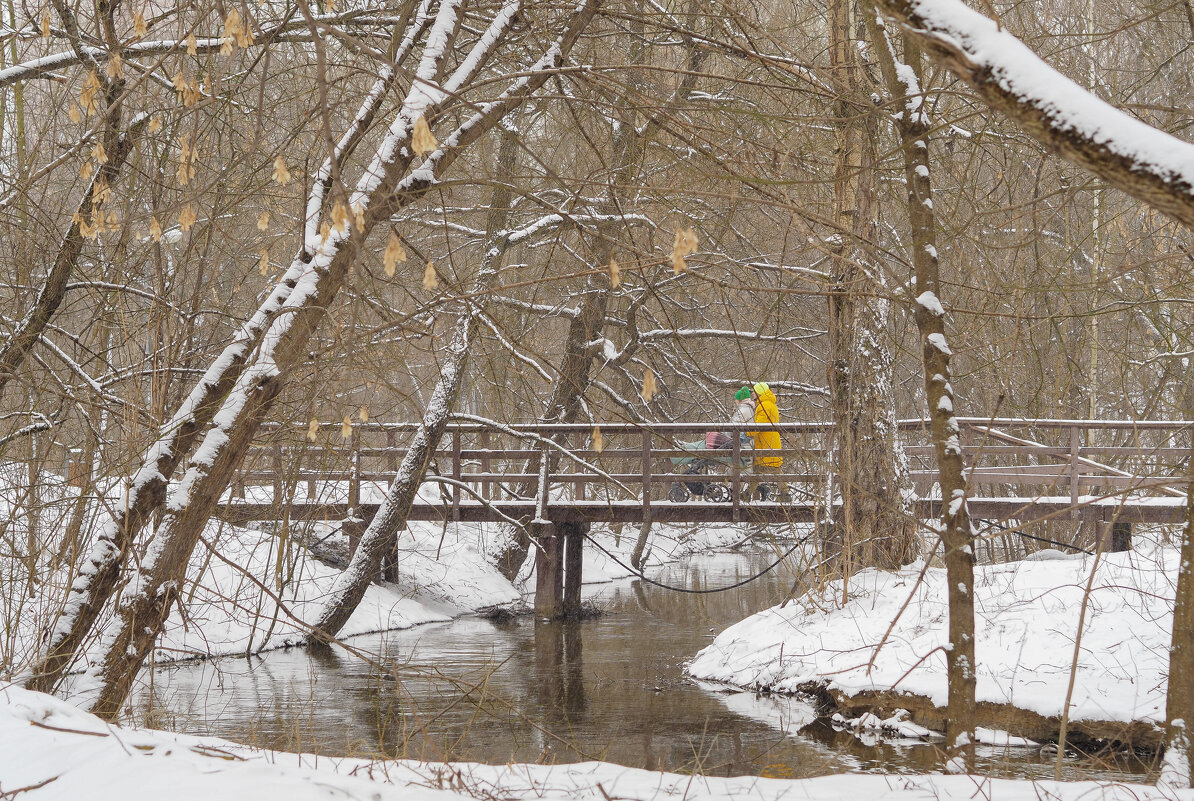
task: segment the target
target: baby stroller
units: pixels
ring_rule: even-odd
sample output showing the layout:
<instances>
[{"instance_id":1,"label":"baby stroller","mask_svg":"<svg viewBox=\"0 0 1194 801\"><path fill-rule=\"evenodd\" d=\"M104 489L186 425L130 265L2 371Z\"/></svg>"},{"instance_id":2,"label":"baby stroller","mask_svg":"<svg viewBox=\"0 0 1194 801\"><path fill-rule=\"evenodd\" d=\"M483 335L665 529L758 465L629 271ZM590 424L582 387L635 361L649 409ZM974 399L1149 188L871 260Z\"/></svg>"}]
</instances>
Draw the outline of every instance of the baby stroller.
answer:
<instances>
[{"instance_id":1,"label":"baby stroller","mask_svg":"<svg viewBox=\"0 0 1194 801\"><path fill-rule=\"evenodd\" d=\"M692 481L686 478L671 485L667 498L673 502L685 502L694 497L717 503L727 502L732 498L729 484L724 480L726 467L730 466L732 442L731 436L723 432L709 431L704 440L677 443L683 450L692 451L691 455L671 457L671 464L686 476L693 476ZM722 480L710 480L707 476L722 475Z\"/></svg>"}]
</instances>

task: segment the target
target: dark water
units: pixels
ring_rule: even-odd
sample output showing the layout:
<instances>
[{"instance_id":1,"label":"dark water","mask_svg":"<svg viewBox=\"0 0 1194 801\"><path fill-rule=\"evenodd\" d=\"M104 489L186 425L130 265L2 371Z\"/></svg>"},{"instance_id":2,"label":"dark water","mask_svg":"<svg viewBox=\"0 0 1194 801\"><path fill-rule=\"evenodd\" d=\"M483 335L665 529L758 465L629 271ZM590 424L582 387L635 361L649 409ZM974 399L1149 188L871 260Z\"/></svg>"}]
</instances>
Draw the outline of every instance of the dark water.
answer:
<instances>
[{"instance_id":1,"label":"dark water","mask_svg":"<svg viewBox=\"0 0 1194 801\"><path fill-rule=\"evenodd\" d=\"M843 771L923 772L940 770L939 753L929 744L866 742L817 720L811 707L797 700L704 688L683 677L682 664L728 625L784 599L795 581L785 565L746 587L710 595L680 594L631 580L589 587L588 599L606 611L602 617L578 623L543 623L524 618L502 623L473 618L349 640L353 647L373 656L367 661L338 651L293 649L247 659L226 659L159 667L139 706L149 723L178 730L216 735L265 747L327 754L489 762L566 762L600 759L636 767L726 775L810 776ZM700 555L658 572L656 580L693 589L726 586L758 572L776 557L764 552ZM1052 777L1052 763L1025 749L983 748L980 769L995 775ZM1143 780L1145 765L1068 760L1066 777Z\"/></svg>"}]
</instances>

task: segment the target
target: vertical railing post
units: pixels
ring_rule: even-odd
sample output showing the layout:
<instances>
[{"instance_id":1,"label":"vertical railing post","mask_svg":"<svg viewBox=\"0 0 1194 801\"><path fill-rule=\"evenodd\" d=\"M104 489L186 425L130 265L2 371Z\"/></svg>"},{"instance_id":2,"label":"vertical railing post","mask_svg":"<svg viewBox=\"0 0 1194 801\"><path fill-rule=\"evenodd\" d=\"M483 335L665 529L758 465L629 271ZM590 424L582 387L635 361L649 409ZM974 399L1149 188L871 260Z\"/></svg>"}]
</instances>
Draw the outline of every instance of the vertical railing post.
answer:
<instances>
[{"instance_id":1,"label":"vertical railing post","mask_svg":"<svg viewBox=\"0 0 1194 801\"><path fill-rule=\"evenodd\" d=\"M579 477L573 481L573 496L574 500L583 500L585 496L585 480L582 474L583 470L581 465L574 463L571 468ZM583 432L575 432L572 443L575 450L583 450L587 433Z\"/></svg>"},{"instance_id":2,"label":"vertical railing post","mask_svg":"<svg viewBox=\"0 0 1194 801\"><path fill-rule=\"evenodd\" d=\"M397 438L396 433L393 429L386 427L387 467L388 471L392 476L396 474L398 470L398 463L396 451L397 449Z\"/></svg>"},{"instance_id":3,"label":"vertical railing post","mask_svg":"<svg viewBox=\"0 0 1194 801\"><path fill-rule=\"evenodd\" d=\"M350 442L351 454L351 468L349 480L348 505L350 509L356 510L360 503L361 466L360 439L359 426L353 426Z\"/></svg>"},{"instance_id":4,"label":"vertical railing post","mask_svg":"<svg viewBox=\"0 0 1194 801\"><path fill-rule=\"evenodd\" d=\"M462 479L462 470L461 451L462 447L460 430L458 426L453 430L452 441L452 478L456 481L452 488L452 521L460 521L460 514L461 488L460 483Z\"/></svg>"},{"instance_id":5,"label":"vertical railing post","mask_svg":"<svg viewBox=\"0 0 1194 801\"><path fill-rule=\"evenodd\" d=\"M740 520L741 482L741 446L742 432L735 431L730 434L733 438L732 446L731 487L732 511L732 521L737 524Z\"/></svg>"},{"instance_id":6,"label":"vertical railing post","mask_svg":"<svg viewBox=\"0 0 1194 801\"><path fill-rule=\"evenodd\" d=\"M487 476L491 473L491 460L488 453L490 449L490 434L488 429L480 431L479 440L479 445L483 452L480 460L481 472ZM488 500L493 497L491 481L487 478L482 480L480 489L482 498Z\"/></svg>"},{"instance_id":7,"label":"vertical railing post","mask_svg":"<svg viewBox=\"0 0 1194 801\"><path fill-rule=\"evenodd\" d=\"M1081 434L1078 425L1071 425L1070 430L1070 490L1071 518L1076 518L1078 514L1077 507L1079 495L1079 453L1081 442Z\"/></svg>"},{"instance_id":8,"label":"vertical railing post","mask_svg":"<svg viewBox=\"0 0 1194 801\"><path fill-rule=\"evenodd\" d=\"M641 462L642 499L644 524L648 523L651 517L652 483L651 454L651 430L645 427L642 429Z\"/></svg>"}]
</instances>

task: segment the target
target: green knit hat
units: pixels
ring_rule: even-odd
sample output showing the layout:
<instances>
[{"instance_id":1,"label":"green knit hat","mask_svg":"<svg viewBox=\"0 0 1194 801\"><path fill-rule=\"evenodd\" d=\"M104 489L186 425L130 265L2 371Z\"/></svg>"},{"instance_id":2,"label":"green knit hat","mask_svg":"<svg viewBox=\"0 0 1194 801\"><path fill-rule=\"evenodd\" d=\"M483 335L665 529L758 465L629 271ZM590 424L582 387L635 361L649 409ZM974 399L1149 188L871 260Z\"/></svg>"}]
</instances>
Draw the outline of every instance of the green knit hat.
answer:
<instances>
[{"instance_id":1,"label":"green knit hat","mask_svg":"<svg viewBox=\"0 0 1194 801\"><path fill-rule=\"evenodd\" d=\"M744 400L749 398L751 392L750 387L744 386L736 392L734 396L735 400L740 401Z\"/></svg>"}]
</instances>

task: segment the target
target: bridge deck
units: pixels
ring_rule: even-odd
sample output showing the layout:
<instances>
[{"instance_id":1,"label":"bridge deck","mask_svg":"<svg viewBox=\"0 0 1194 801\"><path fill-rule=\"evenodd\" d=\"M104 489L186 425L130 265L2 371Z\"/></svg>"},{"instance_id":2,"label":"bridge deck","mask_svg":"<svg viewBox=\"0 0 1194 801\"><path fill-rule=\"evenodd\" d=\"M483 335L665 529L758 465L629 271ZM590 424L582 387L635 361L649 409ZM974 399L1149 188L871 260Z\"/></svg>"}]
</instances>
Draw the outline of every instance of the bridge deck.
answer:
<instances>
[{"instance_id":1,"label":"bridge deck","mask_svg":"<svg viewBox=\"0 0 1194 801\"><path fill-rule=\"evenodd\" d=\"M970 499L970 514L975 520L1028 521L1047 519L1072 519L1108 522L1114 520L1136 523L1179 523L1184 519L1185 501L1177 498L1119 499L1082 498L1075 508L1068 496L1030 498L1022 497ZM218 517L232 523L279 519L284 515L295 521L340 521L353 514L369 522L377 512L378 503L362 503L353 508L344 503L297 503L284 505L232 501L219 505ZM535 502L494 502L490 504L462 501L454 511L451 505L420 503L414 505L408 518L413 521L500 522L504 520L531 520L536 514ZM639 501L583 501L549 504L545 509L545 518L552 523L616 523L641 524L644 520L644 507ZM732 505L722 503L654 501L649 508L652 522L684 524L736 522ZM823 507L798 503L753 502L739 507L738 522L776 524L814 522ZM924 520L941 516L940 500L917 500L917 516Z\"/></svg>"}]
</instances>

